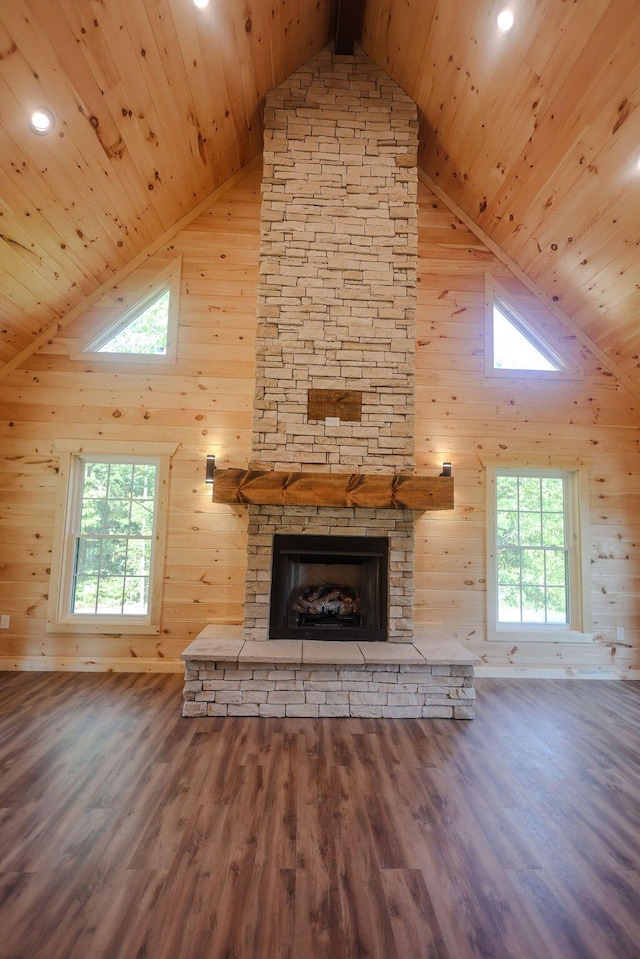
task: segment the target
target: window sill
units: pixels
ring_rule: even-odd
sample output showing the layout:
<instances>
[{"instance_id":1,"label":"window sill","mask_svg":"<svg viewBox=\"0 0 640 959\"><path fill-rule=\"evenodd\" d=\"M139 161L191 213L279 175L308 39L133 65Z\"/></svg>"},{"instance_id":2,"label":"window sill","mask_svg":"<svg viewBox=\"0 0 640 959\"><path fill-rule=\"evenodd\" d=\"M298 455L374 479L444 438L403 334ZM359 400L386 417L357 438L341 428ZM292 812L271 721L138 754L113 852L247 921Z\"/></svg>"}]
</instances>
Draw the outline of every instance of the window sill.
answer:
<instances>
[{"instance_id":1,"label":"window sill","mask_svg":"<svg viewBox=\"0 0 640 959\"><path fill-rule=\"evenodd\" d=\"M572 643L591 644L593 640L593 634L570 629L560 629L544 627L518 626L511 627L507 626L494 629L489 631L488 639L491 641L545 643Z\"/></svg>"},{"instance_id":2,"label":"window sill","mask_svg":"<svg viewBox=\"0 0 640 959\"><path fill-rule=\"evenodd\" d=\"M159 635L160 631L159 625L137 621L129 622L123 619L105 619L98 622L94 620L77 620L66 622L48 622L46 628L47 633L82 633L120 635L127 634L146 635Z\"/></svg>"}]
</instances>

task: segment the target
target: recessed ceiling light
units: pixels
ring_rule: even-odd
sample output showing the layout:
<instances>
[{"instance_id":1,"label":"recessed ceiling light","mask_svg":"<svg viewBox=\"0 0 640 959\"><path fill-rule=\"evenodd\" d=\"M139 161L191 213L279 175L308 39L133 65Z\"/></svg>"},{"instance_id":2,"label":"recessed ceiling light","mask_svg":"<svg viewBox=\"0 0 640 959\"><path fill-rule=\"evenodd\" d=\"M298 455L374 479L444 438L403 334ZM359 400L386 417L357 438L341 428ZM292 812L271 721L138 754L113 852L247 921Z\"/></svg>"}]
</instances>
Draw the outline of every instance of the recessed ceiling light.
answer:
<instances>
[{"instance_id":1,"label":"recessed ceiling light","mask_svg":"<svg viewBox=\"0 0 640 959\"><path fill-rule=\"evenodd\" d=\"M39 108L31 113L29 120L30 127L33 132L40 135L44 135L50 132L53 128L55 122L53 113L49 110L45 108Z\"/></svg>"},{"instance_id":2,"label":"recessed ceiling light","mask_svg":"<svg viewBox=\"0 0 640 959\"><path fill-rule=\"evenodd\" d=\"M209 0L193 0L194 6L199 9L202 10L206 8L209 4Z\"/></svg>"},{"instance_id":3,"label":"recessed ceiling light","mask_svg":"<svg viewBox=\"0 0 640 959\"><path fill-rule=\"evenodd\" d=\"M508 32L512 27L514 23L514 16L510 9L505 9L498 15L497 24L499 30L504 33Z\"/></svg>"}]
</instances>

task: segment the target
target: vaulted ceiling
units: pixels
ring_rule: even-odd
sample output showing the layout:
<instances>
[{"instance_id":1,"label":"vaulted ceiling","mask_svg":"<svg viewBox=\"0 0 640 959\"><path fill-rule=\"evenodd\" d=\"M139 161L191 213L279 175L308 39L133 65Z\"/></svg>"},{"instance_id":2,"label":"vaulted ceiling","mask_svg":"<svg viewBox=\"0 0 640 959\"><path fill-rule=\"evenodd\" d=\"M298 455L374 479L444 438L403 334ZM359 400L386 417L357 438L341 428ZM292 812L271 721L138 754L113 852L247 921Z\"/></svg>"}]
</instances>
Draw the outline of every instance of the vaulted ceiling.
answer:
<instances>
[{"instance_id":1,"label":"vaulted ceiling","mask_svg":"<svg viewBox=\"0 0 640 959\"><path fill-rule=\"evenodd\" d=\"M4 0L0 6L0 362L7 371L20 363L74 309L261 151L263 96L335 37L338 0L214 0L201 12L188 0ZM418 104L421 123L419 165L428 181L522 273L640 392L640 111L640 6L636 0L364 0L358 38L363 48ZM55 120L54 132L42 137L29 130L28 113L39 106L52 110ZM512 8L516 23L507 35L496 30L496 17L504 5Z\"/></svg>"}]
</instances>

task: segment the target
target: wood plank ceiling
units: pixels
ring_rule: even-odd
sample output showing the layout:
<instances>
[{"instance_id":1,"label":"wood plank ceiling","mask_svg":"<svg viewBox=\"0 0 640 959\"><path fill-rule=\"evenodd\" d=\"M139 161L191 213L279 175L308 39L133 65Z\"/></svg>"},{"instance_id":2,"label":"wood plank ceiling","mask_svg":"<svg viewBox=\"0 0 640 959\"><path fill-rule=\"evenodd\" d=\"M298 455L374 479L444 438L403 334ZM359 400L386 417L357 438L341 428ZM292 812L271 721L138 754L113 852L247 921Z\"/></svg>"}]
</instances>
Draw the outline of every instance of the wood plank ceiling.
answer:
<instances>
[{"instance_id":1,"label":"wood plank ceiling","mask_svg":"<svg viewBox=\"0 0 640 959\"><path fill-rule=\"evenodd\" d=\"M0 362L8 370L28 354L31 343L261 151L261 109L266 94L335 36L337 0L212 0L204 12L187 0L6 0L0 6ZM421 118L419 166L640 388L640 142L640 5L634 0L512 0L515 25L506 36L496 31L495 18L503 5L492 0L364 0L360 44L417 102ZM26 123L29 110L45 106L57 120L51 135L35 136Z\"/></svg>"}]
</instances>

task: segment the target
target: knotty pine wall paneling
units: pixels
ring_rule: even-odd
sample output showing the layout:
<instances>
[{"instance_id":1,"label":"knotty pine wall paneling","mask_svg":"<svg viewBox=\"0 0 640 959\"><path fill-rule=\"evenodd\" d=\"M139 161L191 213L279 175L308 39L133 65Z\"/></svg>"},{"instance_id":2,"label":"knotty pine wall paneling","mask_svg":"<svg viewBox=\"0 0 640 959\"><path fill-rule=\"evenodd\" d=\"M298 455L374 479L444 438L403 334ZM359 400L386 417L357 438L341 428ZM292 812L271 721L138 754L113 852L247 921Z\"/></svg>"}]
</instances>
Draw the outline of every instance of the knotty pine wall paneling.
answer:
<instances>
[{"instance_id":1,"label":"knotty pine wall paneling","mask_svg":"<svg viewBox=\"0 0 640 959\"><path fill-rule=\"evenodd\" d=\"M0 479L0 611L11 615L11 629L0 633L0 663L15 668L179 669L179 653L207 622L240 622L242 617L246 555L246 510L214 505L204 479L206 453L215 452L220 466L247 465L254 389L254 345L259 236L260 170L252 171L163 248L0 384L0 448L3 452ZM174 441L180 445L171 465L161 631L159 636L50 635L45 630L55 504L57 459L54 444L55 438ZM176 364L122 363L91 357L77 358L83 344L137 297L137 290L178 256L182 258L178 344Z\"/></svg>"},{"instance_id":2,"label":"knotty pine wall paneling","mask_svg":"<svg viewBox=\"0 0 640 959\"><path fill-rule=\"evenodd\" d=\"M640 550L637 476L640 466L640 405L633 395L556 321L523 285L449 211L424 185L420 182L416 438L416 468L434 468L446 459L453 462L456 507L452 513L426 514L417 523L415 621L422 634L438 640L456 639L470 646L489 667L555 667L566 673L612 668L624 672L640 667ZM499 456L507 466L510 454L582 459L590 463L590 519L589 542L594 643L572 645L486 641L486 495L482 457ZM500 379L485 376L484 343L485 270L501 283L518 309L564 341L584 369L584 379L548 381L519 377ZM624 643L616 643L616 626L625 628Z\"/></svg>"},{"instance_id":3,"label":"knotty pine wall paneling","mask_svg":"<svg viewBox=\"0 0 640 959\"><path fill-rule=\"evenodd\" d=\"M0 632L0 664L8 668L179 669L178 654L207 622L241 622L246 558L245 509L213 504L204 480L205 453L215 451L220 466L246 466L249 458L254 381L254 341L259 239L260 173L255 170L124 282L0 384L0 612L11 615L11 629ZM483 321L486 270L527 308L542 310L520 282L420 183L418 294L416 464L420 473L439 473L443 460L452 460L455 480L455 510L419 515L416 528L415 621L422 636L464 642L491 667L555 668L568 672L640 669L640 496L637 481L640 463L640 413L637 400L584 349L571 342L585 371L584 379L541 384L529 380L485 378ZM161 631L160 636L50 636L45 631L54 517L57 461L53 439L57 437L168 440L181 444L172 463ZM486 634L485 484L481 456L512 453L583 458L590 461L590 550L594 643L589 645L487 643ZM183 256L177 364L163 366L71 359L96 328L119 308L118 296L134 296L136 286L178 255ZM625 644L616 643L616 626L625 627Z\"/></svg>"}]
</instances>

